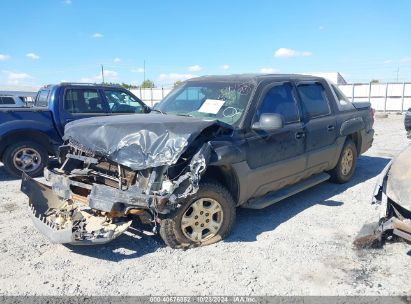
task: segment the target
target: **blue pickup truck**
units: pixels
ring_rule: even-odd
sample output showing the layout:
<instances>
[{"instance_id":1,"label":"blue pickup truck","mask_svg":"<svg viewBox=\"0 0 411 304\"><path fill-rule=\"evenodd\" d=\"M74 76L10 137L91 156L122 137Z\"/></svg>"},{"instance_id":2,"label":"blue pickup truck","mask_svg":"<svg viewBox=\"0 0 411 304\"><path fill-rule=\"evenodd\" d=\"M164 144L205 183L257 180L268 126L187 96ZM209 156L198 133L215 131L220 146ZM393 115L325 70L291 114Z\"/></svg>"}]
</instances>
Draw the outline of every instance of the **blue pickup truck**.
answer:
<instances>
[{"instance_id":1,"label":"blue pickup truck","mask_svg":"<svg viewBox=\"0 0 411 304\"><path fill-rule=\"evenodd\" d=\"M74 120L90 117L136 113L147 113L151 111L149 107L127 90L119 86L92 84L61 83L57 85L49 85L42 88L38 93L33 108L6 108L0 109L0 159L9 173L16 176L21 176L22 171L33 177L41 175L47 163L50 156L57 156L58 148L63 142L62 138L65 125Z\"/></svg>"}]
</instances>

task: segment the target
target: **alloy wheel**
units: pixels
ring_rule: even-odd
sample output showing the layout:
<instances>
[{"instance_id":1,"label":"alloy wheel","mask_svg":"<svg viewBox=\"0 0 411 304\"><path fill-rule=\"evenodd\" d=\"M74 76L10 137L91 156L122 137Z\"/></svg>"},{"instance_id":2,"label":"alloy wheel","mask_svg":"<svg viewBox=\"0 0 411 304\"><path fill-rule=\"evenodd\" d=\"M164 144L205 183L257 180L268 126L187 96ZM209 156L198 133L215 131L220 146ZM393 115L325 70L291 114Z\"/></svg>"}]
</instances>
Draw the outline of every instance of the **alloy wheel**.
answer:
<instances>
[{"instance_id":1,"label":"alloy wheel","mask_svg":"<svg viewBox=\"0 0 411 304\"><path fill-rule=\"evenodd\" d=\"M192 203L183 214L181 222L181 229L184 235L191 241L196 242L204 241L213 237L219 232L223 222L223 210L220 204L216 200L209 198L201 198Z\"/></svg>"}]
</instances>

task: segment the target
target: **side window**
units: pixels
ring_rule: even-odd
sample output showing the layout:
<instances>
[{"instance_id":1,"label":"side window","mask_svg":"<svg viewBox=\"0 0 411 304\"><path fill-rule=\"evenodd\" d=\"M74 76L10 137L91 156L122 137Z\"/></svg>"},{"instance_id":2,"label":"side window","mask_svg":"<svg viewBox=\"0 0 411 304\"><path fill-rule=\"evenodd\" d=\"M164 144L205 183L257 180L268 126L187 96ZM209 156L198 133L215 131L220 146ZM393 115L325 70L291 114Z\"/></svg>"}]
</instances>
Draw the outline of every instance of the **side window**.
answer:
<instances>
[{"instance_id":1,"label":"side window","mask_svg":"<svg viewBox=\"0 0 411 304\"><path fill-rule=\"evenodd\" d=\"M72 113L104 113L104 110L102 102L100 98L97 90L93 89L66 89L64 97L64 108L67 112Z\"/></svg>"},{"instance_id":2,"label":"side window","mask_svg":"<svg viewBox=\"0 0 411 304\"><path fill-rule=\"evenodd\" d=\"M340 104L340 105L344 106L345 105L350 104L350 102L347 97L343 94L339 88L334 85L332 85L333 90Z\"/></svg>"},{"instance_id":3,"label":"side window","mask_svg":"<svg viewBox=\"0 0 411 304\"><path fill-rule=\"evenodd\" d=\"M264 97L260 106L257 112L257 119L259 119L260 115L264 113L272 113L281 114L284 118L285 123L291 123L299 121L299 113L298 108L294 94L294 90L291 83L285 83L283 84L276 85L269 90Z\"/></svg>"},{"instance_id":4,"label":"side window","mask_svg":"<svg viewBox=\"0 0 411 304\"><path fill-rule=\"evenodd\" d=\"M136 99L136 98L124 91L116 90L104 90L104 93L112 113L141 113L145 110L140 101Z\"/></svg>"},{"instance_id":5,"label":"side window","mask_svg":"<svg viewBox=\"0 0 411 304\"><path fill-rule=\"evenodd\" d=\"M298 89L303 105L306 111L310 118L313 118L323 116L330 114L330 110L325 91L324 87L319 83L308 83L306 84L299 84Z\"/></svg>"},{"instance_id":6,"label":"side window","mask_svg":"<svg viewBox=\"0 0 411 304\"><path fill-rule=\"evenodd\" d=\"M2 102L0 102L1 104L10 105L14 105L15 103L14 99L11 97L0 97L2 100Z\"/></svg>"},{"instance_id":7,"label":"side window","mask_svg":"<svg viewBox=\"0 0 411 304\"><path fill-rule=\"evenodd\" d=\"M37 94L35 102L35 106L42 107L47 107L48 105L48 100L49 90L42 90Z\"/></svg>"}]
</instances>

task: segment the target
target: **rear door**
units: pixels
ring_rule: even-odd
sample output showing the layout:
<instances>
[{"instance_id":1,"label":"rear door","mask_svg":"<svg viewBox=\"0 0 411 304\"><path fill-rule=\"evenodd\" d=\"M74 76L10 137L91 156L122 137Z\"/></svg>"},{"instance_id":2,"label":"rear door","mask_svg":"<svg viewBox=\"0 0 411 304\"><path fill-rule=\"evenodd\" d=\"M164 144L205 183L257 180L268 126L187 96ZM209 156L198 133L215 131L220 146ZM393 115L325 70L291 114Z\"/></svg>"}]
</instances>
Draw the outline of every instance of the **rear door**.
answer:
<instances>
[{"instance_id":1,"label":"rear door","mask_svg":"<svg viewBox=\"0 0 411 304\"><path fill-rule=\"evenodd\" d=\"M305 81L297 83L297 89L303 110L304 120L304 129L306 133L307 172L307 176L327 170L334 160L337 147L336 141L337 137L337 123L330 101L331 100L326 90L325 84L320 81Z\"/></svg>"},{"instance_id":2,"label":"rear door","mask_svg":"<svg viewBox=\"0 0 411 304\"><path fill-rule=\"evenodd\" d=\"M268 85L263 89L256 113L252 123L259 121L259 116L264 113L272 113L281 114L284 119L284 127L278 130L268 131L250 129L246 134L247 147L246 148L246 158L249 169L249 173L247 177L249 191L251 196L257 197L296 182L300 179L306 167L305 144L305 136L302 122L300 116L300 111L297 101L295 88L291 82L275 82Z\"/></svg>"},{"instance_id":3,"label":"rear door","mask_svg":"<svg viewBox=\"0 0 411 304\"><path fill-rule=\"evenodd\" d=\"M108 115L108 108L102 96L100 91L96 88L82 87L66 87L62 92L60 107L62 115L61 116L61 123L64 127L68 122L79 119L97 116L104 116Z\"/></svg>"}]
</instances>

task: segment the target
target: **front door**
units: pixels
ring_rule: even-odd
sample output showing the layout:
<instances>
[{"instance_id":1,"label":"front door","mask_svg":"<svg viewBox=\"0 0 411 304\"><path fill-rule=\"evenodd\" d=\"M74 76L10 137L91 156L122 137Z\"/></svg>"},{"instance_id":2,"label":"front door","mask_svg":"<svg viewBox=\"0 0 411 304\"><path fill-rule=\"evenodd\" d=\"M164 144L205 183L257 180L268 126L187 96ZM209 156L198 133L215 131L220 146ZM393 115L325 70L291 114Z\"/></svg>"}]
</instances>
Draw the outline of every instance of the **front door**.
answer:
<instances>
[{"instance_id":1,"label":"front door","mask_svg":"<svg viewBox=\"0 0 411 304\"><path fill-rule=\"evenodd\" d=\"M251 173L247 176L249 193L253 193L253 197L261 196L269 192L277 190L287 185L294 183L300 179L306 167L305 146L305 134L300 117L300 110L297 101L295 88L291 82L279 82L269 84L262 92L258 108L255 116L252 122L258 122L261 114L266 113L274 113L282 115L284 119L284 128L273 131L251 130L246 134L247 146L246 158Z\"/></svg>"},{"instance_id":2,"label":"front door","mask_svg":"<svg viewBox=\"0 0 411 304\"><path fill-rule=\"evenodd\" d=\"M63 95L63 101L61 104L61 125L65 126L68 122L79 119L97 116L104 116L108 115L108 110L106 105L98 89L93 88L81 87L69 87L64 90Z\"/></svg>"}]
</instances>

